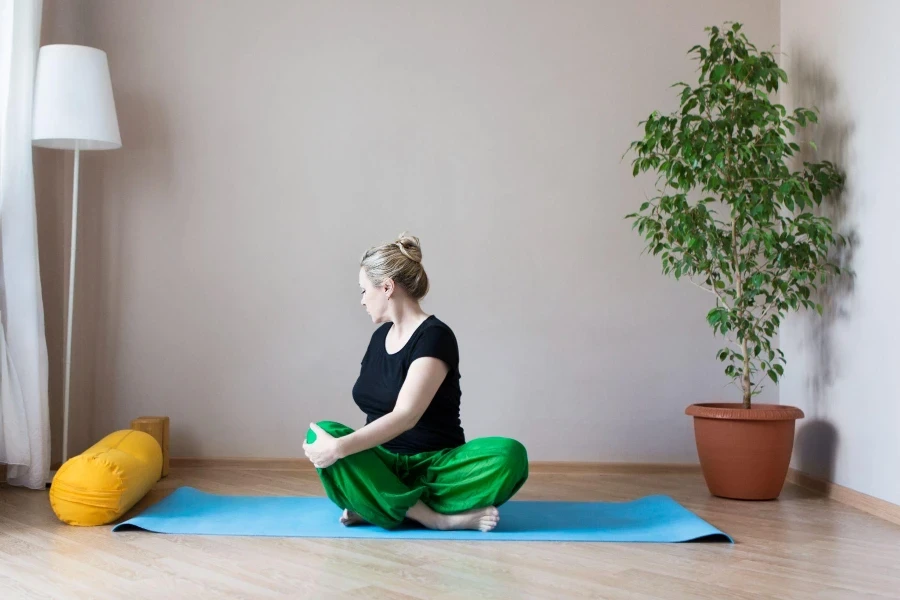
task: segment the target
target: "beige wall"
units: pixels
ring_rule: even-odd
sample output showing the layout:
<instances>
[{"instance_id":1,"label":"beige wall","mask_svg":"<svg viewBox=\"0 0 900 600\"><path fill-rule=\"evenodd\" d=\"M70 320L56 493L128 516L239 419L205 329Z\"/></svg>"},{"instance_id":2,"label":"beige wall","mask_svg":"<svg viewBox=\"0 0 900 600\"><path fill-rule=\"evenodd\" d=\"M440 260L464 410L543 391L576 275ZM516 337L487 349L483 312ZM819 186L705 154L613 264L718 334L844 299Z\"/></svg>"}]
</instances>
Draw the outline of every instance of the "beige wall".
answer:
<instances>
[{"instance_id":1,"label":"beige wall","mask_svg":"<svg viewBox=\"0 0 900 600\"><path fill-rule=\"evenodd\" d=\"M493 2L83 1L84 41L108 51L125 147L85 157L78 317L81 321L77 405L90 422L77 439L81 446L145 413L171 416L173 456L297 456L307 422L326 418L362 424L349 394L373 326L358 304L356 274L361 251L406 229L420 236L433 289L424 306L455 328L462 351L463 420L468 436L507 435L522 439L536 460L695 462L691 422L682 412L689 402L737 398L713 356L718 344L704 321L709 298L687 284L666 280L623 219L652 189L633 180L622 154L650 110L674 108L673 81L694 76L686 50L705 39L703 26L739 19L763 48L779 40L778 1Z\"/></svg>"},{"instance_id":2,"label":"beige wall","mask_svg":"<svg viewBox=\"0 0 900 600\"><path fill-rule=\"evenodd\" d=\"M781 403L799 405L809 415L798 432L794 466L808 473L895 503L900 503L900 479L896 474L900 456L900 385L895 375L899 359L900 318L897 313L897 275L900 271L900 254L897 250L895 226L900 220L900 206L897 201L896 162L900 151L898 105L900 101L900 84L889 74L900 57L894 25L900 17L900 5L872 0L858 3L786 0L782 4L782 38L794 78L785 102L792 105L817 105L822 111L821 123L812 136L821 148L822 157L837 161L847 171L848 183L843 197L827 206L827 212L853 243L839 258L856 276L837 280L822 297L826 308L824 319L801 317L790 320L781 334L788 361L786 376L780 391Z\"/></svg>"}]
</instances>

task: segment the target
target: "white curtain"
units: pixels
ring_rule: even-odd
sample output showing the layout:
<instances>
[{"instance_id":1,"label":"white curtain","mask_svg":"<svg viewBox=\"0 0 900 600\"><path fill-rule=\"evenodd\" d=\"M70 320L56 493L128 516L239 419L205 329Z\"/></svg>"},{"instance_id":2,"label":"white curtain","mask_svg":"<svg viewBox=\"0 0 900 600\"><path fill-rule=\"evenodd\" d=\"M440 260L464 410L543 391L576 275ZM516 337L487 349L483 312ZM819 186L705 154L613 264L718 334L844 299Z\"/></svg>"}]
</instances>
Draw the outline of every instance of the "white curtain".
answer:
<instances>
[{"instance_id":1,"label":"white curtain","mask_svg":"<svg viewBox=\"0 0 900 600\"><path fill-rule=\"evenodd\" d=\"M42 0L0 0L0 463L8 464L7 479L10 484L43 489L50 473L50 439L48 393L48 365L38 256L37 227L31 141L33 88L40 35Z\"/></svg>"}]
</instances>

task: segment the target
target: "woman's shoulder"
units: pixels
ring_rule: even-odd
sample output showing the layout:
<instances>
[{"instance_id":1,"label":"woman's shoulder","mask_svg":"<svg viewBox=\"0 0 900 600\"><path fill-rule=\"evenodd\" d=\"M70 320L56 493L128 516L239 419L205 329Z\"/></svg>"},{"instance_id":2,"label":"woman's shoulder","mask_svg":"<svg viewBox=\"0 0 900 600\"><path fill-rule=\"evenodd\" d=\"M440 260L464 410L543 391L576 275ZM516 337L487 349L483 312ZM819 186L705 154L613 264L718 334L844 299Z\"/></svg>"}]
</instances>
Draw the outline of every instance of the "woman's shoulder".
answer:
<instances>
[{"instance_id":1,"label":"woman's shoulder","mask_svg":"<svg viewBox=\"0 0 900 600\"><path fill-rule=\"evenodd\" d=\"M409 346L413 347L438 345L448 347L457 348L458 342L453 330L444 322L433 315L427 319L417 331L412 342Z\"/></svg>"},{"instance_id":2,"label":"woman's shoulder","mask_svg":"<svg viewBox=\"0 0 900 600\"><path fill-rule=\"evenodd\" d=\"M434 315L431 315L422 325L419 331L423 333L429 330L435 331L435 330L447 333L455 338L455 335L449 325L444 322Z\"/></svg>"},{"instance_id":3,"label":"woman's shoulder","mask_svg":"<svg viewBox=\"0 0 900 600\"><path fill-rule=\"evenodd\" d=\"M459 361L459 349L455 334L448 325L436 317L432 315L421 325L407 346L408 355L412 361L422 357L436 357L447 363L451 368L455 369Z\"/></svg>"}]
</instances>

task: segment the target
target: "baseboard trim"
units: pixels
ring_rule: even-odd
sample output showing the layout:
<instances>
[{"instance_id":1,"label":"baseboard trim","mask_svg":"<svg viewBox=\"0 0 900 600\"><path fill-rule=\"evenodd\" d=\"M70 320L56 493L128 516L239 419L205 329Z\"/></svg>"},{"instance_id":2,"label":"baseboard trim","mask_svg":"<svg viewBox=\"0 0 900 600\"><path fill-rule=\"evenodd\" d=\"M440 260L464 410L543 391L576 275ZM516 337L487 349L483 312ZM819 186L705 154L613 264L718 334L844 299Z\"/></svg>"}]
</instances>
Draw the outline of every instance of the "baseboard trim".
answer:
<instances>
[{"instance_id":1,"label":"baseboard trim","mask_svg":"<svg viewBox=\"0 0 900 600\"><path fill-rule=\"evenodd\" d=\"M700 472L700 466L695 464L637 463L572 462L554 461L533 461L528 464L531 473L541 473L582 474L591 473L616 474L655 474ZM190 457L171 457L170 468L202 468L248 470L285 471L312 471L313 467L309 461L304 458L215 458Z\"/></svg>"},{"instance_id":2,"label":"baseboard trim","mask_svg":"<svg viewBox=\"0 0 900 600\"><path fill-rule=\"evenodd\" d=\"M592 473L609 474L653 474L700 473L700 464L660 463L581 462L549 461L531 461L528 469L532 473L557 473L580 474Z\"/></svg>"},{"instance_id":3,"label":"baseboard trim","mask_svg":"<svg viewBox=\"0 0 900 600\"><path fill-rule=\"evenodd\" d=\"M201 468L247 470L282 471L314 471L313 465L306 459L294 458L215 458L193 457L170 457L170 468Z\"/></svg>"},{"instance_id":4,"label":"baseboard trim","mask_svg":"<svg viewBox=\"0 0 900 600\"><path fill-rule=\"evenodd\" d=\"M790 468L786 481L804 488L846 505L891 522L900 525L900 506L829 481L813 477L796 469Z\"/></svg>"}]
</instances>

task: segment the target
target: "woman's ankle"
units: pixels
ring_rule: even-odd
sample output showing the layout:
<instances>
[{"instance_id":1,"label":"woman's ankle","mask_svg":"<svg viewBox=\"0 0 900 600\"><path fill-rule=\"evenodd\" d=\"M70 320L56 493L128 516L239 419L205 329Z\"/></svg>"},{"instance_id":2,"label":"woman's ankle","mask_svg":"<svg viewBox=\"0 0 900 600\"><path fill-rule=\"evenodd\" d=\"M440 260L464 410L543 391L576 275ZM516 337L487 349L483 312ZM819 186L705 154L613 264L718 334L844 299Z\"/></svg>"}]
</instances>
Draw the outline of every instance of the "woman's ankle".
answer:
<instances>
[{"instance_id":1,"label":"woman's ankle","mask_svg":"<svg viewBox=\"0 0 900 600\"><path fill-rule=\"evenodd\" d=\"M417 501L417 503L406 512L406 517L415 521L430 529L438 529L440 524L441 515L429 507L421 501Z\"/></svg>"}]
</instances>

